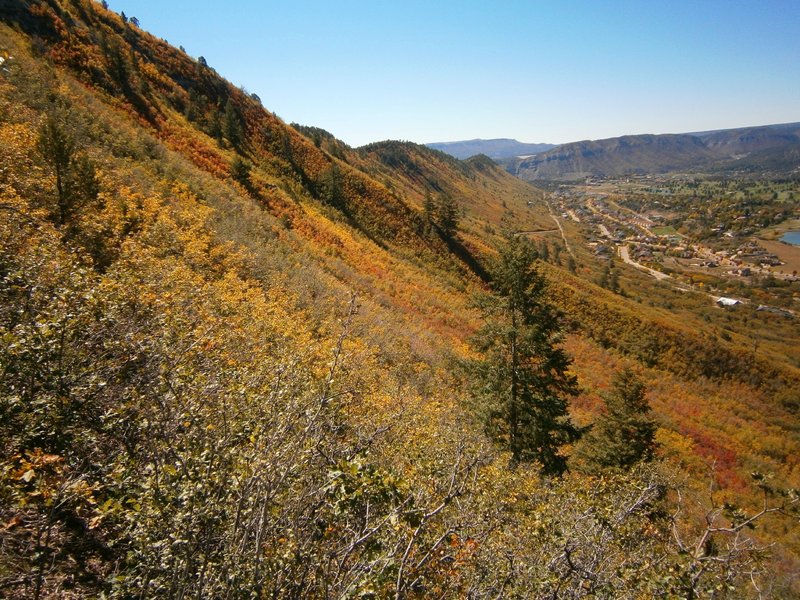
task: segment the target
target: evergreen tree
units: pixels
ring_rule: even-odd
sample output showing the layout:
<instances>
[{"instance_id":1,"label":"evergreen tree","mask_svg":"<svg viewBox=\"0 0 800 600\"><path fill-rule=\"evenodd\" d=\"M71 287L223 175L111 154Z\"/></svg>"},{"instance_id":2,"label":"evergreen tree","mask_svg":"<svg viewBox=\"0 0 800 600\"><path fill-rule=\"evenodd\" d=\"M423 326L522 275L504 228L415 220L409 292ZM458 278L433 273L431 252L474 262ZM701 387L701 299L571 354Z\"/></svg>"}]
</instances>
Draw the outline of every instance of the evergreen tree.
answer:
<instances>
[{"instance_id":1,"label":"evergreen tree","mask_svg":"<svg viewBox=\"0 0 800 600\"><path fill-rule=\"evenodd\" d=\"M655 449L655 434L656 426L650 415L650 408L645 396L645 386L629 367L614 375L612 382L612 390L605 398L606 409L583 440L576 452L576 457L585 464L586 470L591 472L607 468L628 469L638 462L651 460Z\"/></svg>"},{"instance_id":2,"label":"evergreen tree","mask_svg":"<svg viewBox=\"0 0 800 600\"><path fill-rule=\"evenodd\" d=\"M598 280L598 285L615 293L621 293L621 290L619 282L619 275L618 270L614 268L613 264L609 261L604 267Z\"/></svg>"},{"instance_id":3,"label":"evergreen tree","mask_svg":"<svg viewBox=\"0 0 800 600\"><path fill-rule=\"evenodd\" d=\"M99 186L94 165L86 156L78 154L74 138L67 128L64 117L55 113L51 113L41 127L37 141L37 150L55 175L56 189L56 204L53 216L55 223L60 227L68 223L83 206L96 199L99 193Z\"/></svg>"},{"instance_id":4,"label":"evergreen tree","mask_svg":"<svg viewBox=\"0 0 800 600\"><path fill-rule=\"evenodd\" d=\"M185 106L184 115L189 122L193 122L197 121L202 112L200 109L200 97L196 91L189 89L189 97Z\"/></svg>"},{"instance_id":5,"label":"evergreen tree","mask_svg":"<svg viewBox=\"0 0 800 600\"><path fill-rule=\"evenodd\" d=\"M546 262L550 262L550 256L549 247L548 243L544 240L542 240L539 245L539 255L541 259Z\"/></svg>"},{"instance_id":6,"label":"evergreen tree","mask_svg":"<svg viewBox=\"0 0 800 600\"><path fill-rule=\"evenodd\" d=\"M344 186L344 177L340 169L336 163L332 163L330 168L323 172L317 184L318 193L320 198L325 202L341 210L346 207L346 196Z\"/></svg>"},{"instance_id":7,"label":"evergreen tree","mask_svg":"<svg viewBox=\"0 0 800 600\"><path fill-rule=\"evenodd\" d=\"M423 204L423 231L426 236L430 235L433 230L433 225L435 221L436 211L436 206L430 192L426 192Z\"/></svg>"},{"instance_id":8,"label":"evergreen tree","mask_svg":"<svg viewBox=\"0 0 800 600\"><path fill-rule=\"evenodd\" d=\"M567 263L567 267L569 271L573 274L577 272L577 264L575 260L571 255Z\"/></svg>"},{"instance_id":9,"label":"evergreen tree","mask_svg":"<svg viewBox=\"0 0 800 600\"><path fill-rule=\"evenodd\" d=\"M47 163L52 169L56 179L57 208L56 213L56 221L58 225L63 225L68 216L69 210L67 183L68 176L75 152L75 142L60 120L54 114L50 114L41 127L37 143L37 149Z\"/></svg>"},{"instance_id":10,"label":"evergreen tree","mask_svg":"<svg viewBox=\"0 0 800 600\"><path fill-rule=\"evenodd\" d=\"M250 176L251 172L251 164L246 160L238 156L236 156L231 164L231 177L249 190L251 184Z\"/></svg>"},{"instance_id":11,"label":"evergreen tree","mask_svg":"<svg viewBox=\"0 0 800 600\"><path fill-rule=\"evenodd\" d=\"M447 238L451 238L455 235L458 226L459 214L458 206L455 200L447 194L442 194L439 199L436 208L437 223L443 235Z\"/></svg>"},{"instance_id":12,"label":"evergreen tree","mask_svg":"<svg viewBox=\"0 0 800 600\"><path fill-rule=\"evenodd\" d=\"M561 475L566 469L566 458L559 452L562 446L576 440L580 432L569 420L567 397L576 393L576 380L567 371L571 361L559 345L561 331L560 314L545 298L546 281L535 265L536 253L529 241L507 233L507 241L493 274L495 294L484 297L479 302L487 320L472 340L473 348L484 355L482 359L473 361L467 366L472 377L475 404L490 437L510 451L512 465L525 461L539 461L542 475Z\"/></svg>"},{"instance_id":13,"label":"evergreen tree","mask_svg":"<svg viewBox=\"0 0 800 600\"><path fill-rule=\"evenodd\" d=\"M604 288L608 288L610 275L611 270L609 265L607 263L601 272L600 276L597 282L599 286Z\"/></svg>"},{"instance_id":14,"label":"evergreen tree","mask_svg":"<svg viewBox=\"0 0 800 600\"><path fill-rule=\"evenodd\" d=\"M219 110L215 108L206 116L206 124L204 131L209 135L221 143L223 136L223 129L220 117Z\"/></svg>"},{"instance_id":15,"label":"evergreen tree","mask_svg":"<svg viewBox=\"0 0 800 600\"><path fill-rule=\"evenodd\" d=\"M553 260L554 264L559 264L560 266L561 262L560 258L562 250L562 246L560 244L556 243L555 243L553 247Z\"/></svg>"},{"instance_id":16,"label":"evergreen tree","mask_svg":"<svg viewBox=\"0 0 800 600\"><path fill-rule=\"evenodd\" d=\"M619 279L619 275L617 269L611 269L609 275L608 284L611 291L615 293L620 293Z\"/></svg>"},{"instance_id":17,"label":"evergreen tree","mask_svg":"<svg viewBox=\"0 0 800 600\"><path fill-rule=\"evenodd\" d=\"M230 143L235 148L239 147L242 141L242 124L237 109L229 97L226 103L224 111L222 130L223 135Z\"/></svg>"},{"instance_id":18,"label":"evergreen tree","mask_svg":"<svg viewBox=\"0 0 800 600\"><path fill-rule=\"evenodd\" d=\"M426 192L426 194L423 203L423 213L427 221L433 221L435 217L436 207L433 199L430 192Z\"/></svg>"}]
</instances>

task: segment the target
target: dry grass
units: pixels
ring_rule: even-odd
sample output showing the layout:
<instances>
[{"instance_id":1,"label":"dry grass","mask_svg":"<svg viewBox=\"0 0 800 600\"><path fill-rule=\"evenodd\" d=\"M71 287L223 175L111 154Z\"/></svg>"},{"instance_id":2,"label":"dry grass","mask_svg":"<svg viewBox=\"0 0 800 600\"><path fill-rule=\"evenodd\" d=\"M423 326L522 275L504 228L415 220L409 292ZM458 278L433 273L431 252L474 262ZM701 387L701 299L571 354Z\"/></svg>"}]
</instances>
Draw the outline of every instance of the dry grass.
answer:
<instances>
[{"instance_id":1,"label":"dry grass","mask_svg":"<svg viewBox=\"0 0 800 600\"><path fill-rule=\"evenodd\" d=\"M782 271L789 274L793 271L800 271L800 246L791 245L783 242L777 241L758 239L759 243L769 252L774 254L787 264L776 268L777 271Z\"/></svg>"}]
</instances>

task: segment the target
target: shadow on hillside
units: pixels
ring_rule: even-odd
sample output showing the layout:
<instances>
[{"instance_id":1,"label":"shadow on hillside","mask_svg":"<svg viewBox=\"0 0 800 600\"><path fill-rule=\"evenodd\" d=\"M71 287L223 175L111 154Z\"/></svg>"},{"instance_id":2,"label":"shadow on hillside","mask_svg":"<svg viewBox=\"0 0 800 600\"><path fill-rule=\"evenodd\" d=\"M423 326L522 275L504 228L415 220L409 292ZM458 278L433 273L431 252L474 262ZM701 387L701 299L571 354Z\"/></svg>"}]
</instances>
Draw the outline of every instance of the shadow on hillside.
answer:
<instances>
[{"instance_id":1,"label":"shadow on hillside","mask_svg":"<svg viewBox=\"0 0 800 600\"><path fill-rule=\"evenodd\" d=\"M445 236L439 231L440 236L447 246L449 251L459 259L468 269L485 283L491 283L491 276L481 263L459 239Z\"/></svg>"}]
</instances>

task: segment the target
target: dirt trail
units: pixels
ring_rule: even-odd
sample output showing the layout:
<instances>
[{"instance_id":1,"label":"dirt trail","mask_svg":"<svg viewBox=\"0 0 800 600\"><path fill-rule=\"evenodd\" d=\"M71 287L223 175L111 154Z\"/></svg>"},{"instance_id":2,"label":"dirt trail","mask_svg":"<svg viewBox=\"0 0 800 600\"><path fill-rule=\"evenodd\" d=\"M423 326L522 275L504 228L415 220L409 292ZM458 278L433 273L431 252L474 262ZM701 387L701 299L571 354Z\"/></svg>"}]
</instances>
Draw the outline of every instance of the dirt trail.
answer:
<instances>
[{"instance_id":1,"label":"dirt trail","mask_svg":"<svg viewBox=\"0 0 800 600\"><path fill-rule=\"evenodd\" d=\"M556 224L560 233L565 246L568 252L574 261L576 259L575 255L567 239L562 226L560 222L556 216L549 201L545 200L550 215Z\"/></svg>"}]
</instances>

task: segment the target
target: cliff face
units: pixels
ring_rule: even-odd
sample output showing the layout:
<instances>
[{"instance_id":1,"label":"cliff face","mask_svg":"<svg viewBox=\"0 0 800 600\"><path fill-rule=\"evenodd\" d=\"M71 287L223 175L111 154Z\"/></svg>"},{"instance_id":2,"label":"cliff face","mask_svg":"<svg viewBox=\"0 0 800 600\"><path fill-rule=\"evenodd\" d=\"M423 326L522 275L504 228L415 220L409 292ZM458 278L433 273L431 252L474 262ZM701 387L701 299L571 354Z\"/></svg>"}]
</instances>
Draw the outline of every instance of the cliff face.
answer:
<instances>
[{"instance_id":1,"label":"cliff face","mask_svg":"<svg viewBox=\"0 0 800 600\"><path fill-rule=\"evenodd\" d=\"M791 124L720 131L696 134L627 136L594 141L585 141L562 145L529 158L517 160L508 169L525 180L573 180L588 176L616 176L630 174L664 173L678 171L717 171L740 168L745 158L750 168L790 171L800 166L792 157L800 146L797 123ZM780 155L784 160L775 160Z\"/></svg>"}]
</instances>

